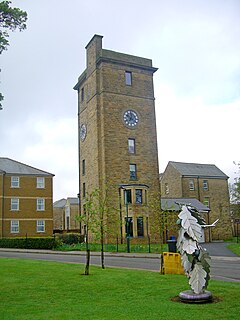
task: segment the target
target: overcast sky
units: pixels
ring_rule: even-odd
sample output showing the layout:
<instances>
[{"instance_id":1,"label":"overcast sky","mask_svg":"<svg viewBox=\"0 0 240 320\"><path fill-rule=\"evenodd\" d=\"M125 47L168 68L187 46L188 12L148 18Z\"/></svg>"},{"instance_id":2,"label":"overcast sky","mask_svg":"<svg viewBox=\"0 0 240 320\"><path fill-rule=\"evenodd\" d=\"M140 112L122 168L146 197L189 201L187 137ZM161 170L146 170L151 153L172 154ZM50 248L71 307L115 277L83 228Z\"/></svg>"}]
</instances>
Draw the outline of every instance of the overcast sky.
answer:
<instances>
[{"instance_id":1,"label":"overcast sky","mask_svg":"<svg viewBox=\"0 0 240 320\"><path fill-rule=\"evenodd\" d=\"M85 47L94 34L103 35L103 48L152 59L154 67L159 68L154 76L157 122L159 161L160 172L164 171L168 161L173 161L215 164L233 180L237 168L232 161L240 161L239 140L240 102L240 0L104 0L100 1L94 0L83 1L79 0L13 0L12 5L28 12L27 31L10 33L10 48L0 56L1 80L1 91L5 97L3 105L4 109L0 112L0 156L7 157L55 174L54 181L54 200L78 195L77 92L73 90L79 76L86 67L86 58Z\"/></svg>"}]
</instances>

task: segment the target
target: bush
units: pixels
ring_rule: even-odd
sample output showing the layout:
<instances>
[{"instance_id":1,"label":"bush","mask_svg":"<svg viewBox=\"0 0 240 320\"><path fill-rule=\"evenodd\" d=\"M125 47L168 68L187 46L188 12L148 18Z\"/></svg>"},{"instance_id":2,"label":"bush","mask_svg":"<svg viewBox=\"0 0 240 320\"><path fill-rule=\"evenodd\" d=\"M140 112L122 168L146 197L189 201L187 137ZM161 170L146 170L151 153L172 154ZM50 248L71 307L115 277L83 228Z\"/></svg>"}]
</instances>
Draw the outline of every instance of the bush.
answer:
<instances>
[{"instance_id":1,"label":"bush","mask_svg":"<svg viewBox=\"0 0 240 320\"><path fill-rule=\"evenodd\" d=\"M82 235L75 233L69 233L65 234L59 235L59 239L62 243L70 245L74 244L81 243L84 241L84 237Z\"/></svg>"},{"instance_id":2,"label":"bush","mask_svg":"<svg viewBox=\"0 0 240 320\"><path fill-rule=\"evenodd\" d=\"M19 248L38 249L53 249L57 244L55 240L56 239L52 237L30 238L25 237L23 238L4 238L0 239L0 247L3 248Z\"/></svg>"}]
</instances>

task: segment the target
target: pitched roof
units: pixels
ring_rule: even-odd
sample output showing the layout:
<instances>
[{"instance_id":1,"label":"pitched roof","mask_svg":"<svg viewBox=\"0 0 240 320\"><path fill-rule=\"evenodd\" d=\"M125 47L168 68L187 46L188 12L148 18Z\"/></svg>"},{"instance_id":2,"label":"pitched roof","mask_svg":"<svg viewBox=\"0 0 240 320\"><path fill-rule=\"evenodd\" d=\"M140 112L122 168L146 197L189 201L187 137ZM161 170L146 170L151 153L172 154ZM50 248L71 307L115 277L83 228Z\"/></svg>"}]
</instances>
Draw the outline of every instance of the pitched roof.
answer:
<instances>
[{"instance_id":1,"label":"pitched roof","mask_svg":"<svg viewBox=\"0 0 240 320\"><path fill-rule=\"evenodd\" d=\"M66 199L63 198L63 199L58 200L53 203L53 208L61 208L65 207L66 203Z\"/></svg>"},{"instance_id":2,"label":"pitched roof","mask_svg":"<svg viewBox=\"0 0 240 320\"><path fill-rule=\"evenodd\" d=\"M75 197L68 197L67 199L63 198L54 202L53 205L54 208L64 208L66 206L67 202L71 205L78 205L79 203L79 199Z\"/></svg>"},{"instance_id":3,"label":"pitched roof","mask_svg":"<svg viewBox=\"0 0 240 320\"><path fill-rule=\"evenodd\" d=\"M54 174L49 173L45 171L35 168L25 164L19 162L8 158L0 157L0 170L8 174L28 175L34 175L49 176L54 176Z\"/></svg>"},{"instance_id":4,"label":"pitched roof","mask_svg":"<svg viewBox=\"0 0 240 320\"><path fill-rule=\"evenodd\" d=\"M215 178L228 179L229 177L213 164L206 164L190 163L186 163L169 161L169 165L170 164L183 176L197 176L202 177Z\"/></svg>"},{"instance_id":5,"label":"pitched roof","mask_svg":"<svg viewBox=\"0 0 240 320\"><path fill-rule=\"evenodd\" d=\"M200 201L194 198L161 198L161 208L162 210L171 211L180 211L180 205L177 203L183 204L187 204L191 205L196 208L199 212L209 212L210 210L211 209L200 202Z\"/></svg>"},{"instance_id":6,"label":"pitched roof","mask_svg":"<svg viewBox=\"0 0 240 320\"><path fill-rule=\"evenodd\" d=\"M77 204L78 206L79 202L79 199L75 197L68 197L67 200L67 202L68 200L71 205L76 205Z\"/></svg>"}]
</instances>

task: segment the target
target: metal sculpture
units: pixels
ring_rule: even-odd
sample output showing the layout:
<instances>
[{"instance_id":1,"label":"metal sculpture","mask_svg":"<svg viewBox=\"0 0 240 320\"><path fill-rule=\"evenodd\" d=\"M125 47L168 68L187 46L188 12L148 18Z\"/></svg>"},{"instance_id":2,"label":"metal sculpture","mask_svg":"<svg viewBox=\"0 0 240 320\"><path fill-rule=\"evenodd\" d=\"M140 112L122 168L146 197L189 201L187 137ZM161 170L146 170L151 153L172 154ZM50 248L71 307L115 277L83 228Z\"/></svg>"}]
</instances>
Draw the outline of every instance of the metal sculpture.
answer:
<instances>
[{"instance_id":1,"label":"metal sculpture","mask_svg":"<svg viewBox=\"0 0 240 320\"><path fill-rule=\"evenodd\" d=\"M191 289L190 291L181 292L179 295L180 299L185 302L203 302L211 300L212 296L211 292L207 291L206 290L210 277L210 257L208 252L199 244L202 234L202 228L215 226L217 222L216 220L213 225L206 225L204 220L196 209L190 205L182 205L180 214L178 215L179 219L177 223L181 225L179 232L177 243L177 248L181 255L182 264L185 272L189 279L189 282Z\"/></svg>"}]
</instances>

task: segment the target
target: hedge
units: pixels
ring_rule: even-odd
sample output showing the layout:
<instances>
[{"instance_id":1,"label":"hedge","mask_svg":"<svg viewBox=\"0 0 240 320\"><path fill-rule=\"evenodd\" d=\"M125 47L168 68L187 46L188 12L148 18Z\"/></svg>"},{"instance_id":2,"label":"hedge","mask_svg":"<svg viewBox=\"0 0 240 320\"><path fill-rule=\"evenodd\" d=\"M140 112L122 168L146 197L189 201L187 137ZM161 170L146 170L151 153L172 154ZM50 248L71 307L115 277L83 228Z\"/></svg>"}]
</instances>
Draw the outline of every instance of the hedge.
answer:
<instances>
[{"instance_id":1,"label":"hedge","mask_svg":"<svg viewBox=\"0 0 240 320\"><path fill-rule=\"evenodd\" d=\"M19 248L38 249L53 249L57 244L54 237L45 237L37 238L25 237L23 238L4 238L0 239L0 247L3 248Z\"/></svg>"},{"instance_id":2,"label":"hedge","mask_svg":"<svg viewBox=\"0 0 240 320\"><path fill-rule=\"evenodd\" d=\"M69 233L65 234L62 234L58 236L59 240L63 243L68 244L70 245L84 242L84 236L76 233Z\"/></svg>"}]
</instances>

